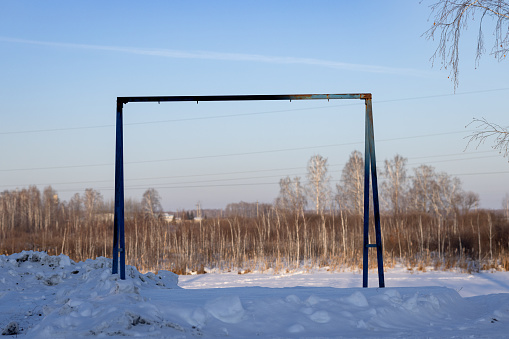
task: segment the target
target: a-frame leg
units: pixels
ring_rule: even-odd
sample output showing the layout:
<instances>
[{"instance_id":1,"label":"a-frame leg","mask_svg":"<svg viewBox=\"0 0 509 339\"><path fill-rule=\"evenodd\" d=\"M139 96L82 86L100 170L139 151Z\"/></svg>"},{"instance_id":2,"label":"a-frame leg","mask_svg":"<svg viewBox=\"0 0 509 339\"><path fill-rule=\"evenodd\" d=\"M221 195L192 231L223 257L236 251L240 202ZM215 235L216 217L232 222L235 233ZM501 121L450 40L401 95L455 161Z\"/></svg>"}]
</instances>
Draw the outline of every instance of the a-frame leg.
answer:
<instances>
[{"instance_id":1,"label":"a-frame leg","mask_svg":"<svg viewBox=\"0 0 509 339\"><path fill-rule=\"evenodd\" d=\"M364 224L363 253L363 287L368 287L368 268L369 247L376 247L377 251L377 256L379 287L385 287L383 264L383 251L381 233L377 175L376 166L373 120L372 107L371 99L365 99L366 108L365 137L365 163L364 198ZM369 244L369 185L370 171L373 195L375 230L375 234L376 244Z\"/></svg>"},{"instance_id":2,"label":"a-frame leg","mask_svg":"<svg viewBox=\"0 0 509 339\"><path fill-rule=\"evenodd\" d=\"M114 218L113 251L113 258L112 273L117 274L120 268L120 278L125 281L125 246L124 223L124 188L123 165L123 125L122 118L123 102L117 102L116 125L116 150L115 173L115 203Z\"/></svg>"}]
</instances>

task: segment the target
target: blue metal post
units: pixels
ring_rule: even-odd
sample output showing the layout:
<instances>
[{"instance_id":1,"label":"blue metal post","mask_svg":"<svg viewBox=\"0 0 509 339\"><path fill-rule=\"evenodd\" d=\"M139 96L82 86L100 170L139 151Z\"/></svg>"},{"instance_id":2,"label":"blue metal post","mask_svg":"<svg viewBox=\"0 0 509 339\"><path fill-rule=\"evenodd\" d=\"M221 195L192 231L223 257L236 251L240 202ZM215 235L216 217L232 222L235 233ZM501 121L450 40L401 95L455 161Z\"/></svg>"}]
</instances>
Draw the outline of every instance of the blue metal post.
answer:
<instances>
[{"instance_id":1,"label":"blue metal post","mask_svg":"<svg viewBox=\"0 0 509 339\"><path fill-rule=\"evenodd\" d=\"M366 106L365 129L365 159L364 166L365 164L364 183L364 221L363 225L364 230L363 237L363 286L364 288L368 287L368 275L369 263L368 259L369 255L369 193L370 192L369 187L370 161L370 144L369 137L370 133L368 112L367 105L367 99L366 101Z\"/></svg>"},{"instance_id":2,"label":"blue metal post","mask_svg":"<svg viewBox=\"0 0 509 339\"><path fill-rule=\"evenodd\" d=\"M117 275L120 265L120 278L125 281L125 247L124 224L124 186L123 163L123 126L122 117L123 103L117 100L116 125L116 153L115 170L115 199L114 222L114 229L113 258L112 273Z\"/></svg>"},{"instance_id":3,"label":"blue metal post","mask_svg":"<svg viewBox=\"0 0 509 339\"><path fill-rule=\"evenodd\" d=\"M379 203L378 188L377 177L376 162L374 138L374 129L371 99L366 99L366 119L368 124L369 142L369 155L371 166L371 176L373 195L374 212L375 232L377 255L377 261L379 281L379 287L385 287L383 264L383 252L381 235L380 216Z\"/></svg>"}]
</instances>

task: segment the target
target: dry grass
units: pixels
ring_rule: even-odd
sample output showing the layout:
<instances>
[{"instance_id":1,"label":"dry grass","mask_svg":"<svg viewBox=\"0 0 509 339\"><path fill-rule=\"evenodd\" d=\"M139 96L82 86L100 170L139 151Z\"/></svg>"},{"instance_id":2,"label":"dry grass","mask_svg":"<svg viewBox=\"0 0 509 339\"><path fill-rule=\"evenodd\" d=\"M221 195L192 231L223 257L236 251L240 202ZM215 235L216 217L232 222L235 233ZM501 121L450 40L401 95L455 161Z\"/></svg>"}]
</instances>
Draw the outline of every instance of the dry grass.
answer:
<instances>
[{"instance_id":1,"label":"dry grass","mask_svg":"<svg viewBox=\"0 0 509 339\"><path fill-rule=\"evenodd\" d=\"M206 219L199 223L188 221L171 225L161 221L145 220L142 215L132 214L125 222L127 262L142 271L170 270L178 274L205 273L206 268L244 273L271 270L276 273L301 269L326 268L333 271L350 270L362 270L362 217L347 214L318 216L313 214L297 215L276 210L257 217L234 217L218 219ZM385 267L393 267L397 262L404 263L411 271L443 270L460 269L467 272L483 270L509 270L509 223L503 216L491 211L478 211L465 214L457 213L448 218L424 214L411 213L396 215L382 215L382 233ZM3 208L0 212L0 253L7 254L28 250L46 251L53 255L64 253L76 261L80 261L101 256L111 256L113 227L112 222L72 217L69 212L56 213L46 224L30 222L30 219L10 215ZM376 253L370 249L369 269L376 269ZM373 224L370 233L374 235Z\"/></svg>"}]
</instances>

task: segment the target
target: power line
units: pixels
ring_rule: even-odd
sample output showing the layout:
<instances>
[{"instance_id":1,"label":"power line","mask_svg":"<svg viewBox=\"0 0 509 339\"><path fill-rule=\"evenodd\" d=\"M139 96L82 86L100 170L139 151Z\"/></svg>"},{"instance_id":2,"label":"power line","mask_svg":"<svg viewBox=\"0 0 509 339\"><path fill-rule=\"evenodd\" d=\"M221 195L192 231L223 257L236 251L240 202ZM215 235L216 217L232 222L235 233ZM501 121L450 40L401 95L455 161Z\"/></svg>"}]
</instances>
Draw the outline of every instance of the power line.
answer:
<instances>
[{"instance_id":1,"label":"power line","mask_svg":"<svg viewBox=\"0 0 509 339\"><path fill-rule=\"evenodd\" d=\"M130 123L125 123L124 126L136 125L155 124L173 122L177 122L218 119L251 116L290 112L295 111L299 111L319 109L353 106L361 104L362 103L351 103L349 104L319 106L304 108L299 108L280 110L258 112L229 114L197 117L176 119ZM418 97L378 100L374 99L373 102L378 104L402 101L420 100L444 97L468 95L509 90L509 88L501 88L497 89L483 90L445 94L431 95ZM100 125L76 127L69 127L45 129L24 130L16 131L10 131L0 132L0 135L8 135L32 133L59 132L74 130L80 130L104 128L111 128L116 126L112 124Z\"/></svg>"},{"instance_id":2,"label":"power line","mask_svg":"<svg viewBox=\"0 0 509 339\"><path fill-rule=\"evenodd\" d=\"M357 142L353 142L334 144L288 148L268 150L248 152L244 152L223 154L207 155L187 157L172 158L162 159L146 160L130 161L124 162L125 165L136 164L166 162L204 159L230 157L263 154L297 151L322 148L339 147L364 144L364 140ZM0 169L0 172L24 171L41 170L68 169L87 167L95 167L114 166L113 162L111 163L89 164L70 165L26 168ZM390 141L431 137L454 134L464 133L467 131L454 131L450 132L446 132L404 137L376 140L376 142L386 142Z\"/></svg>"},{"instance_id":3,"label":"power line","mask_svg":"<svg viewBox=\"0 0 509 339\"><path fill-rule=\"evenodd\" d=\"M94 129L105 128L111 128L116 126L114 125L96 125L92 126L72 127L56 128L46 129L28 130L0 132L0 135L6 135L23 134L34 133L55 132L67 131L76 130Z\"/></svg>"},{"instance_id":4,"label":"power line","mask_svg":"<svg viewBox=\"0 0 509 339\"><path fill-rule=\"evenodd\" d=\"M486 175L503 174L509 174L509 171L499 171L497 172L483 172L469 173L451 174L451 176L462 176L479 175Z\"/></svg>"},{"instance_id":5,"label":"power line","mask_svg":"<svg viewBox=\"0 0 509 339\"><path fill-rule=\"evenodd\" d=\"M304 169L307 167L300 166L298 167L281 168L273 169L266 169L243 171L226 172L216 173L211 173L199 174L185 175L167 176L153 177L131 178L125 178L126 182L136 181L151 180L170 179L183 178L202 177L215 176L234 175L239 174L258 173L279 171L300 170ZM113 179L108 180L81 181L64 182L56 183L55 182L49 183L44 183L30 184L35 186L54 185L62 185L81 184L104 183L112 183ZM22 184L14 184L8 185L2 187L19 187L24 185ZM339 166L341 165L331 165L331 167Z\"/></svg>"},{"instance_id":6,"label":"power line","mask_svg":"<svg viewBox=\"0 0 509 339\"><path fill-rule=\"evenodd\" d=\"M306 173L286 174L275 174L263 176L258 176L216 179L199 180L167 183L149 183L126 186L130 189L134 189L150 187L165 187L165 185L172 185L169 187L192 187L190 186L180 186L185 185L201 183L220 182L244 180L250 180L275 177L298 176L306 177ZM305 170L305 166L296 167L242 171L185 175L157 177L150 177L126 179L126 182L149 180L193 178L199 177L222 176L228 176L242 174L258 173L284 171ZM497 151L481 151L477 152L446 154L430 156L413 157L410 159L424 159L467 155L473 154L498 153ZM112 183L113 180L101 180L99 181L82 181L42 184L35 184L36 186L51 185L64 185L79 184L102 183ZM429 161L425 163L447 162L498 157L498 155L486 156L441 160ZM458 175L493 174L501 174L509 172L481 172L477 173L458 174ZM328 168L345 166L344 162L343 164L332 164ZM67 189L59 191L79 191L79 189ZM19 187L24 185L9 185L3 187ZM105 187L100 189L108 190L112 187ZM409 165L418 165L418 163L412 163ZM378 161L379 164L384 161Z\"/></svg>"},{"instance_id":7,"label":"power line","mask_svg":"<svg viewBox=\"0 0 509 339\"><path fill-rule=\"evenodd\" d=\"M380 103L384 103L400 101L418 100L425 99L444 97L453 96L458 96L475 94L486 93L509 90L509 88L499 88L497 89L481 90L465 92L460 92L448 94L442 94L425 96L408 98L393 99L378 101L375 100L377 99L373 99L373 102Z\"/></svg>"},{"instance_id":8,"label":"power line","mask_svg":"<svg viewBox=\"0 0 509 339\"><path fill-rule=\"evenodd\" d=\"M473 157L468 158L456 159L438 160L426 162L429 163L438 163L451 162L468 160L483 159L488 158L492 158L499 157L499 155L495 155L491 156ZM411 163L408 165L417 165L417 163Z\"/></svg>"},{"instance_id":9,"label":"power line","mask_svg":"<svg viewBox=\"0 0 509 339\"><path fill-rule=\"evenodd\" d=\"M4 169L0 169L0 172L4 172L23 171L42 170L63 169L79 168L88 167L96 167L111 166L115 165L112 163L110 164L88 164L72 165L58 166L42 167L24 168Z\"/></svg>"},{"instance_id":10,"label":"power line","mask_svg":"<svg viewBox=\"0 0 509 339\"><path fill-rule=\"evenodd\" d=\"M201 120L207 120L240 117L262 115L298 111L302 111L319 109L359 105L362 103L357 103L355 104L346 104L338 105L318 106L314 107L279 110L259 112L228 114L208 116L173 119L169 119L153 121L138 122L128 123L124 123L124 126L128 126L143 125L176 122L196 121ZM16 131L6 132L0 132L1 135L33 133L54 132L58 132L72 130L103 128L112 128L116 125L110 124L108 125L101 125L78 127L60 128Z\"/></svg>"},{"instance_id":11,"label":"power line","mask_svg":"<svg viewBox=\"0 0 509 339\"><path fill-rule=\"evenodd\" d=\"M478 154L493 153L497 152L497 153L499 152L495 150L492 150L488 151L483 151L469 152L455 153L451 154L433 155L426 156L412 157L409 159L418 159L435 158L444 157L457 156L474 154Z\"/></svg>"},{"instance_id":12,"label":"power line","mask_svg":"<svg viewBox=\"0 0 509 339\"><path fill-rule=\"evenodd\" d=\"M266 183L248 183L222 184L200 185L193 185L193 184L213 182L220 182L240 180L250 180L266 178L275 177L279 177L275 175L270 176L266 176L243 178L220 179L214 180L209 180L188 182L174 183L163 183L151 186L155 188L161 188L165 189L170 188L192 188L201 187L240 186L249 186L259 184L267 185L272 184L279 184L279 182ZM496 172L483 172L467 173L451 174L451 176L458 176L481 175L505 174L509 174L509 171L500 171ZM148 185L137 185L135 186L126 186L126 189L146 189ZM335 180L334 182L339 182L339 180Z\"/></svg>"},{"instance_id":13,"label":"power line","mask_svg":"<svg viewBox=\"0 0 509 339\"><path fill-rule=\"evenodd\" d=\"M152 185L151 188L164 189L178 189L201 188L224 187L250 186L271 185L279 185L279 182L261 182L257 183L248 183L226 184L199 185L175 186L162 186ZM139 190L148 189L145 187L132 187L126 186L124 190ZM101 187L96 190L103 191L111 191L115 189L112 187ZM76 192L76 189L63 189L58 192Z\"/></svg>"},{"instance_id":14,"label":"power line","mask_svg":"<svg viewBox=\"0 0 509 339\"><path fill-rule=\"evenodd\" d=\"M159 185L183 185L200 183L221 182L235 181L242 180L246 180L263 179L268 178L281 177L281 175L269 175L265 176L246 177L234 178L212 179L206 180L202 180L182 182L162 183L156 184ZM139 184L137 185L132 185L127 187L134 188L145 188L148 186L144 184ZM304 174L306 173L302 174L297 174L303 176L306 175Z\"/></svg>"},{"instance_id":15,"label":"power line","mask_svg":"<svg viewBox=\"0 0 509 339\"><path fill-rule=\"evenodd\" d=\"M150 188L163 189L183 189L206 188L229 187L258 186L277 185L280 183L275 181L273 182L268 182L246 183L218 184L202 185L185 185L183 186L179 185L165 186L151 185ZM509 174L509 171L500 171L496 172L485 172L465 173L451 174L451 176L459 176L482 175L488 175ZM125 189L130 191L147 189L147 187L134 187L126 186ZM112 191L115 189L112 187L102 187L97 190L104 191ZM63 189L58 192L76 192L76 189ZM338 180L332 182L339 182Z\"/></svg>"},{"instance_id":16,"label":"power line","mask_svg":"<svg viewBox=\"0 0 509 339\"><path fill-rule=\"evenodd\" d=\"M167 176L153 177L131 178L125 178L125 182L151 180L186 178L197 177L218 176L229 175L242 174L255 173L277 171L300 170L306 168L301 166L299 167L282 168L274 169L267 169L257 170L243 171L212 173L199 174L187 175ZM31 184L32 185L38 186L51 185L61 185L82 184L105 183L112 183L114 179L109 179L107 180L78 181L64 182L41 183ZM19 187L24 185L16 184L4 186L2 187Z\"/></svg>"}]
</instances>

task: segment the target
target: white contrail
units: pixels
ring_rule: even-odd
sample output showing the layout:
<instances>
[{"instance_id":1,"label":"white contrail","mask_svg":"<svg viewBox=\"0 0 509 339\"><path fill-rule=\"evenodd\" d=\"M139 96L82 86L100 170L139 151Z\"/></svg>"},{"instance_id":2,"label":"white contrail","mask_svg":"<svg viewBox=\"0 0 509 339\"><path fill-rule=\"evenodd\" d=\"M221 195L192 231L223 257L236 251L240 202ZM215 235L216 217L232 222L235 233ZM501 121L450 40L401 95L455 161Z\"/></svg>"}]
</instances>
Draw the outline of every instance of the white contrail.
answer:
<instances>
[{"instance_id":1,"label":"white contrail","mask_svg":"<svg viewBox=\"0 0 509 339\"><path fill-rule=\"evenodd\" d=\"M56 47L92 50L97 50L162 57L170 58L189 59L217 60L224 61L243 61L281 64L312 65L352 71L375 73L382 73L406 75L424 77L430 76L429 72L406 68L397 68L372 65L355 64L310 58L286 57L267 56L257 54L225 53L206 51L186 51L166 49L150 49L127 47L95 45L68 43L51 42L20 39L4 37L0 37L0 41L18 43Z\"/></svg>"}]
</instances>

